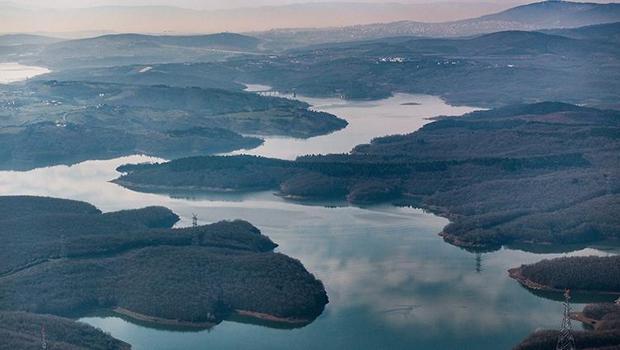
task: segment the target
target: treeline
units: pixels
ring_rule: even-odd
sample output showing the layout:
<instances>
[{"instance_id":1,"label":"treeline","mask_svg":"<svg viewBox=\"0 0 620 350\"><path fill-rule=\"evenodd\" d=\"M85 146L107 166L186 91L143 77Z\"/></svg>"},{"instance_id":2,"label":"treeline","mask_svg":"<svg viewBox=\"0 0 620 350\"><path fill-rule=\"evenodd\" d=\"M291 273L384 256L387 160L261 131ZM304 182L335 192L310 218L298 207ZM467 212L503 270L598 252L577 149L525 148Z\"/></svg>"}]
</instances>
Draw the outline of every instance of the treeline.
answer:
<instances>
[{"instance_id":1,"label":"treeline","mask_svg":"<svg viewBox=\"0 0 620 350\"><path fill-rule=\"evenodd\" d=\"M620 140L598 129L620 130L620 112L580 107L563 103L547 102L474 112L459 118L442 118L409 135L390 136L373 140L370 144L357 146L351 154L303 156L294 161L289 161L248 156L220 157L193 157L152 165L129 165L118 168L125 173L115 182L140 191L211 190L276 190L287 197L347 200L354 204L369 204L385 202L422 207L450 217L453 221L443 232L446 241L469 247L495 247L514 242L543 243L579 243L617 237L620 230L620 182L616 178Z\"/></svg>"},{"instance_id":2,"label":"treeline","mask_svg":"<svg viewBox=\"0 0 620 350\"><path fill-rule=\"evenodd\" d=\"M620 346L620 305L607 303L601 304L591 304L586 306L582 312L584 316L593 320L596 322L591 331L573 331L572 333L575 340L576 349L590 350L588 349L609 350L618 349ZM560 336L560 331L543 330L535 332L530 335L513 349L516 350L555 350Z\"/></svg>"},{"instance_id":3,"label":"treeline","mask_svg":"<svg viewBox=\"0 0 620 350\"><path fill-rule=\"evenodd\" d=\"M108 255L116 254L143 247L164 245L179 246L197 245L260 252L272 251L277 245L252 225L244 221L221 222L190 229L170 229L179 220L178 216L166 208L154 207L101 214L99 211L85 203L37 197L0 197L0 206L12 204L25 211L13 216L10 212L0 215L0 224L3 228L0 235L5 245L5 249L0 250L0 275L51 259ZM33 211L29 214L27 203L32 203ZM43 208L47 205L53 205L47 214ZM64 207L66 211L60 212Z\"/></svg>"},{"instance_id":4,"label":"treeline","mask_svg":"<svg viewBox=\"0 0 620 350\"><path fill-rule=\"evenodd\" d=\"M170 320L199 323L217 323L238 309L259 312L285 318L295 318L308 323L321 314L327 299L323 285L297 261L281 254L199 246L173 246L167 245L141 248L119 255L94 259L68 259L51 264L33 267L17 275L5 277L0 288L0 309L17 310L65 316L79 315L102 308L111 309L119 307L150 316Z\"/></svg>"},{"instance_id":5,"label":"treeline","mask_svg":"<svg viewBox=\"0 0 620 350\"><path fill-rule=\"evenodd\" d=\"M47 349L80 350L129 350L131 345L118 340L105 333L88 325L71 320L54 316L33 314L22 312L12 312L0 311L0 350L37 350L42 348L42 331L44 331Z\"/></svg>"},{"instance_id":6,"label":"treeline","mask_svg":"<svg viewBox=\"0 0 620 350\"><path fill-rule=\"evenodd\" d=\"M549 260L544 260L534 264L521 266L521 273L528 279L537 283L556 289L570 289L588 291L599 291L620 293L620 256L602 257L590 256L592 257L567 257Z\"/></svg>"},{"instance_id":7,"label":"treeline","mask_svg":"<svg viewBox=\"0 0 620 350\"><path fill-rule=\"evenodd\" d=\"M221 222L193 228L171 229L178 217L167 208L153 207L104 214L86 203L46 198L21 196L17 197L0 197L0 207L15 207L14 212L0 213L0 238L4 243L0 249L0 280L0 310L14 310L65 316L82 315L93 310L121 308L158 318L188 322L219 322L238 309L298 320L301 324L310 322L320 314L328 300L323 284L306 270L299 261L272 251L277 245L246 221Z\"/></svg>"},{"instance_id":8,"label":"treeline","mask_svg":"<svg viewBox=\"0 0 620 350\"><path fill-rule=\"evenodd\" d=\"M262 144L262 138L241 135L281 135L304 138L325 134L345 127L347 122L331 114L309 110L306 103L294 100L261 96L257 94L216 89L118 84L81 81L52 81L32 81L31 83L0 90L0 104L3 116L0 120L0 169L12 169L25 170L48 165L71 164L91 159L107 159L136 153L167 158L173 158L231 152L236 150L254 148Z\"/></svg>"},{"instance_id":9,"label":"treeline","mask_svg":"<svg viewBox=\"0 0 620 350\"><path fill-rule=\"evenodd\" d=\"M575 343L577 349L590 350L598 349L599 350L612 350L617 349L620 345L620 330L600 332L580 331L573 332ZM536 332L532 334L512 350L555 350L561 332L557 331L546 330Z\"/></svg>"}]
</instances>

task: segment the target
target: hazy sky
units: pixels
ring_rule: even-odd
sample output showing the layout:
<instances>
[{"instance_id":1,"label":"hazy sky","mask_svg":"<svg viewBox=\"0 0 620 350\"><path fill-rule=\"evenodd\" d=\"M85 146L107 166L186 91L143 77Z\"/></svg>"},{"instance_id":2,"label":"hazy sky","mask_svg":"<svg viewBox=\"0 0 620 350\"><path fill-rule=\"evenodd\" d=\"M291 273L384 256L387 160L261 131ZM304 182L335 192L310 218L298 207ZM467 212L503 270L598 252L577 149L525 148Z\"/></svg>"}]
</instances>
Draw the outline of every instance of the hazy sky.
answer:
<instances>
[{"instance_id":1,"label":"hazy sky","mask_svg":"<svg viewBox=\"0 0 620 350\"><path fill-rule=\"evenodd\" d=\"M513 3L527 3L536 1L520 0L394 0L390 1L380 0L56 0L52 1L46 0L13 0L7 1L18 5L33 7L58 8L69 7L83 7L113 5L135 6L152 5L164 5L200 9L215 9L245 7L253 7L267 5L280 5L296 3L323 2L358 2L381 3L397 2L398 3L426 3L451 2L464 3L473 2L502 3L506 2ZM620 2L620 0L590 0L590 2L608 3L609 2Z\"/></svg>"},{"instance_id":2,"label":"hazy sky","mask_svg":"<svg viewBox=\"0 0 620 350\"><path fill-rule=\"evenodd\" d=\"M51 33L57 35L68 32L70 36L83 32L96 33L139 32L144 33L208 33L225 31L245 32L278 28L323 27L375 23L382 23L406 20L428 22L443 22L471 18L504 10L514 6L536 1L526 0L250 0L0 0L0 33ZM203 10L225 10L221 11L189 11L155 7L147 8L94 8L92 7L111 6L172 6ZM268 8L260 7L267 5L301 4L302 3L340 3L340 5ZM590 0L598 2L620 2L620 0ZM373 5L360 6L361 1Z\"/></svg>"}]
</instances>

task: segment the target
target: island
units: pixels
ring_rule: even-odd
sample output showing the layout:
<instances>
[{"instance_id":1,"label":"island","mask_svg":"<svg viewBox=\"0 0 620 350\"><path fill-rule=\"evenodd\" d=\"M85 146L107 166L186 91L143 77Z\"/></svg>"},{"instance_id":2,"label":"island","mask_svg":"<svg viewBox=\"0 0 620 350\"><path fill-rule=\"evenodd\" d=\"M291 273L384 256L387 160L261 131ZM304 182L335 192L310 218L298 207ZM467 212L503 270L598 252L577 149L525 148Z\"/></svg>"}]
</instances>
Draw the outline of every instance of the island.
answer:
<instances>
[{"instance_id":1,"label":"island","mask_svg":"<svg viewBox=\"0 0 620 350\"><path fill-rule=\"evenodd\" d=\"M165 85L135 85L99 82L46 80L29 82L22 85L0 86L0 169L15 170L27 170L38 167L60 164L70 164L93 159L109 159L127 155L142 154L170 159L189 156L214 154L254 148L264 143L260 136L284 136L305 138L326 134L347 127L347 122L327 113L312 111L307 103L281 98L260 96L252 93L211 88L187 87L173 87Z\"/></svg>"},{"instance_id":2,"label":"island","mask_svg":"<svg viewBox=\"0 0 620 350\"><path fill-rule=\"evenodd\" d=\"M563 293L567 289L576 292L583 292L599 294L616 295L620 297L620 256L600 257L590 256L588 257L567 257L541 261L530 265L525 265L509 270L510 277L516 280L525 287L532 290Z\"/></svg>"},{"instance_id":3,"label":"island","mask_svg":"<svg viewBox=\"0 0 620 350\"><path fill-rule=\"evenodd\" d=\"M509 270L510 276L518 281L526 288L535 292L547 292L559 295L568 289L575 295L589 295L591 300L593 296L607 295L613 298L620 296L620 256L598 257L590 257L568 257L546 260L530 265L525 265ZM573 335L578 349L614 349L620 346L620 297L616 303L597 303L587 305L582 311L570 314L571 319L584 323L586 331L574 331ZM514 350L554 350L559 336L559 331L543 330L533 333L520 343Z\"/></svg>"},{"instance_id":4,"label":"island","mask_svg":"<svg viewBox=\"0 0 620 350\"><path fill-rule=\"evenodd\" d=\"M288 327L301 327L311 322L321 314L328 300L323 284L304 268L301 262L273 250L278 246L247 221L232 221L187 228L172 228L179 218L167 208L156 207L105 213L86 203L60 199L23 196L0 196L0 224L3 228L0 237L4 243L0 249L0 311L23 312L54 315L62 317L79 317L101 310L108 310L138 321L159 325L202 329L212 327L223 320L239 314L258 323L262 320Z\"/></svg>"},{"instance_id":5,"label":"island","mask_svg":"<svg viewBox=\"0 0 620 350\"><path fill-rule=\"evenodd\" d=\"M451 223L441 233L447 242L470 249L496 249L506 244L525 243L537 246L553 243L580 243L619 238L620 226L620 184L618 171L620 144L620 111L587 108L558 102L545 102L509 106L491 110L473 112L460 117L440 118L411 134L378 138L366 145L359 145L349 154L304 156L293 161L247 156L218 157L214 156L185 158L162 163L121 166L118 170L124 174L113 182L143 192L208 191L240 191L273 190L285 197L296 200L311 199L345 200L356 205L384 203L419 207L450 219Z\"/></svg>"}]
</instances>

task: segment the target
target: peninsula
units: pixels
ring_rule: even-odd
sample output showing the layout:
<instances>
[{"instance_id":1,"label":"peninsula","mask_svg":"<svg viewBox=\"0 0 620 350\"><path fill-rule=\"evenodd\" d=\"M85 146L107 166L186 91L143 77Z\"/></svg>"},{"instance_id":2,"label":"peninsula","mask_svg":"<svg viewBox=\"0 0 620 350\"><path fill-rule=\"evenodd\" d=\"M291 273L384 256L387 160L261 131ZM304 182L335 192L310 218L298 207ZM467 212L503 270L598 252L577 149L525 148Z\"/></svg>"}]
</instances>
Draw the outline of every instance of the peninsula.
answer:
<instances>
[{"instance_id":1,"label":"peninsula","mask_svg":"<svg viewBox=\"0 0 620 350\"><path fill-rule=\"evenodd\" d=\"M241 314L297 327L310 323L322 312L328 300L323 284L307 271L299 261L272 251L277 245L252 225L243 221L222 222L198 227L178 229L170 228L179 218L167 208L155 207L104 214L87 203L59 199L23 196L19 197L0 197L0 224L3 228L0 237L5 243L0 250L0 311L20 311L69 317L81 316L100 309L112 310L137 320L169 325L208 328L235 314Z\"/></svg>"},{"instance_id":2,"label":"peninsula","mask_svg":"<svg viewBox=\"0 0 620 350\"><path fill-rule=\"evenodd\" d=\"M140 154L166 158L172 158L230 152L235 150L255 148L263 143L261 136L275 135L303 138L326 134L346 127L347 122L327 113L311 111L307 103L281 98L260 96L256 94L212 88L133 85L113 83L51 80L47 81L34 81L21 85L0 88L0 169L23 170L58 164L72 164L91 159L109 159L127 155Z\"/></svg>"},{"instance_id":3,"label":"peninsula","mask_svg":"<svg viewBox=\"0 0 620 350\"><path fill-rule=\"evenodd\" d=\"M138 191L153 192L184 190L221 190L232 191L274 190L283 196L298 200L306 198L344 200L359 206L384 202L423 208L450 219L452 223L443 230L442 235L449 243L469 248L496 248L508 243L529 243L534 244L591 242L603 239L617 239L620 229L620 185L618 170L620 147L620 112L587 108L564 103L546 102L534 104L518 105L467 114L461 117L440 118L409 135L397 135L375 139L370 144L357 146L350 154L307 156L291 161L247 156L227 157L192 157L159 164L126 165L119 168L123 174L115 183Z\"/></svg>"}]
</instances>

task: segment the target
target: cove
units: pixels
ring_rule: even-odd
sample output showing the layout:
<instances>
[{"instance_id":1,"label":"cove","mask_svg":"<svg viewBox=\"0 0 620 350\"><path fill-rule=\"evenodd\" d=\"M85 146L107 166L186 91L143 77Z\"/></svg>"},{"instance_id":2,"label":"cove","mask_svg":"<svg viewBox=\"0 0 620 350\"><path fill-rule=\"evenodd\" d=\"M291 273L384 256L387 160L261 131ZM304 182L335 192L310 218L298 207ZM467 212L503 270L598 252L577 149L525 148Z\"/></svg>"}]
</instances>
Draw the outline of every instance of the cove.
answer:
<instances>
[{"instance_id":1,"label":"cove","mask_svg":"<svg viewBox=\"0 0 620 350\"><path fill-rule=\"evenodd\" d=\"M130 157L37 169L26 172L0 171L0 193L42 195L88 201L105 211L164 205L181 216L180 226L191 225L192 213L196 213L202 224L231 218L248 220L279 244L280 251L299 260L325 284L330 301L324 313L307 327L293 329L279 329L237 320L228 320L208 331L193 332L148 327L132 323L117 316L97 315L80 319L134 345L134 349L227 349L246 348L279 349L508 349L536 328L558 328L562 310L559 302L532 294L508 277L507 270L512 267L562 255L599 255L616 254L618 249L598 248L569 248L570 253L533 253L507 248L491 253L471 253L445 243L437 234L449 221L417 209L386 206L359 207L290 202L266 192L240 194L178 193L173 195L136 193L108 182L118 176L115 168L121 164L163 160L136 155ZM334 99L306 99L317 109L336 114L350 122L349 128L337 133L306 140L268 138L261 148L242 152L289 159L308 153L346 152L353 146L387 134L412 132L428 122L427 118L445 114L458 115L473 109L466 107L451 107L435 96L397 95L386 100L367 102L353 102Z\"/></svg>"}]
</instances>

